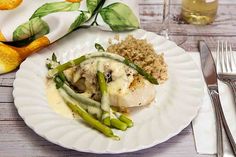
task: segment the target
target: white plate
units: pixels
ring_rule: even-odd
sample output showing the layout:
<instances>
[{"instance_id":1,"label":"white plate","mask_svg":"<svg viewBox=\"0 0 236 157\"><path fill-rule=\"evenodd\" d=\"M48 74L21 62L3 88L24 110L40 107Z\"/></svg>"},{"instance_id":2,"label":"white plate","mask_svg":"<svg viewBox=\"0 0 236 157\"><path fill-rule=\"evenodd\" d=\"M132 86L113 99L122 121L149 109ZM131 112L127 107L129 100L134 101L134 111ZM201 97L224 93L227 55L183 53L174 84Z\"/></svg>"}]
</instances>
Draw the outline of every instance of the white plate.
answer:
<instances>
[{"instance_id":1,"label":"white plate","mask_svg":"<svg viewBox=\"0 0 236 157\"><path fill-rule=\"evenodd\" d=\"M127 34L131 34L140 39L144 39L153 44L156 51L164 53L165 59L168 65L168 70L169 80L162 85L157 86L157 93L156 100L149 106L138 110L131 114L135 126L124 132L118 130L114 132L121 137L121 141L115 141L106 137L100 133L78 121L66 118L54 112L48 105L45 89L45 78L47 71L45 64L45 59L51 56L53 51L57 55L60 61L64 62L70 59L80 56L85 53L95 51L94 44L96 42L106 46L109 38L113 38L115 34L111 32L100 31L94 28L92 29L81 29L73 33L38 53L31 56L22 63L17 73L14 83L14 101L20 115L28 126L34 130L37 134L52 142L61 146L83 152L100 153L119 153L136 151L150 147L165 141L177 134L189 124L197 114L203 94L203 83L200 72L194 62L186 52L174 43L164 38L153 33L142 30L138 30L124 33L120 33L120 37L124 38Z\"/></svg>"}]
</instances>

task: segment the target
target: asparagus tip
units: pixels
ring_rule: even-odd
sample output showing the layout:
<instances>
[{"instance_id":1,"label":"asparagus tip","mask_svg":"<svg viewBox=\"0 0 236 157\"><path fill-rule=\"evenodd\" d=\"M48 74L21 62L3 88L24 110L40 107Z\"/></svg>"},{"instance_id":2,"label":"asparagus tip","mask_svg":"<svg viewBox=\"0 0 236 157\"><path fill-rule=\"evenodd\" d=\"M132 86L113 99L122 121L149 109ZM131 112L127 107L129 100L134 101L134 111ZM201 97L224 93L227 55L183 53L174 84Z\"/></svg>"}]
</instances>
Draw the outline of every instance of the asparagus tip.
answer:
<instances>
[{"instance_id":1,"label":"asparagus tip","mask_svg":"<svg viewBox=\"0 0 236 157\"><path fill-rule=\"evenodd\" d=\"M113 135L111 138L114 140L119 141L120 139L120 137L116 135Z\"/></svg>"},{"instance_id":2,"label":"asparagus tip","mask_svg":"<svg viewBox=\"0 0 236 157\"><path fill-rule=\"evenodd\" d=\"M127 123L129 124L126 123L128 128L129 128L133 127L133 123Z\"/></svg>"}]
</instances>

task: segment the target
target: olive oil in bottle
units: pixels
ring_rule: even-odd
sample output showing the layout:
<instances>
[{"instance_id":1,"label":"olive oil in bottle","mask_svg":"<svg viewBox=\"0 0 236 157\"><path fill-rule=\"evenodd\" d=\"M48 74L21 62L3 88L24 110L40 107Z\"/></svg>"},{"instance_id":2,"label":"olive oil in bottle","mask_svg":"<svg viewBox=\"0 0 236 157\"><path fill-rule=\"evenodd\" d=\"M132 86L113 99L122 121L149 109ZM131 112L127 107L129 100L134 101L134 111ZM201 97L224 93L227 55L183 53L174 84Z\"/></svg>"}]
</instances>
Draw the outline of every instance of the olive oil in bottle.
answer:
<instances>
[{"instance_id":1,"label":"olive oil in bottle","mask_svg":"<svg viewBox=\"0 0 236 157\"><path fill-rule=\"evenodd\" d=\"M200 25L204 25L212 23L215 19L217 11L218 5L218 0L182 0L182 10L181 15L182 17L187 23Z\"/></svg>"}]
</instances>

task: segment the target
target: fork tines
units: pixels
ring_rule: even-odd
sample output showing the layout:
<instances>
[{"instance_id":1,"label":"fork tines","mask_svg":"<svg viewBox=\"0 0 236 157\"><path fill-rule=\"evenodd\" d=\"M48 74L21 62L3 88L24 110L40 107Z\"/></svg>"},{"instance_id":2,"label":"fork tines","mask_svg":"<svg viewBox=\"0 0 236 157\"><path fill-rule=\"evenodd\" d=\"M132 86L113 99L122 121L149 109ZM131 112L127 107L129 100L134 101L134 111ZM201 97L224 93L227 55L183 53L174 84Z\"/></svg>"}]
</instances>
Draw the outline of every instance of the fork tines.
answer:
<instances>
[{"instance_id":1,"label":"fork tines","mask_svg":"<svg viewBox=\"0 0 236 157\"><path fill-rule=\"evenodd\" d=\"M236 73L236 66L235 57L234 57L231 44L226 41L218 41L216 60L217 64L217 72L220 73Z\"/></svg>"}]
</instances>

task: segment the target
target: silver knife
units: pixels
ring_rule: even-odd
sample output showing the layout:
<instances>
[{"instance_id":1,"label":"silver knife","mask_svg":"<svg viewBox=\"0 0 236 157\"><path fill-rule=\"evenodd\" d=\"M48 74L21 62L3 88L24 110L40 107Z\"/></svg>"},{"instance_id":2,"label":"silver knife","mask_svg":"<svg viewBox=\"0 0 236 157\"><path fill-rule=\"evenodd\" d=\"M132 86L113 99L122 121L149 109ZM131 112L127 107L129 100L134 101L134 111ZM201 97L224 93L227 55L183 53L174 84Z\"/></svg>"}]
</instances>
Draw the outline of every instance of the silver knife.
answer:
<instances>
[{"instance_id":1,"label":"silver knife","mask_svg":"<svg viewBox=\"0 0 236 157\"><path fill-rule=\"evenodd\" d=\"M217 157L223 157L223 143L222 128L222 124L220 108L221 105L219 96L217 80L217 76L216 69L215 65L214 60L210 51L210 50L205 42L206 41L199 41L199 45L201 64L202 70L204 78L208 88L208 91L215 109L216 123L217 144Z\"/></svg>"}]
</instances>

